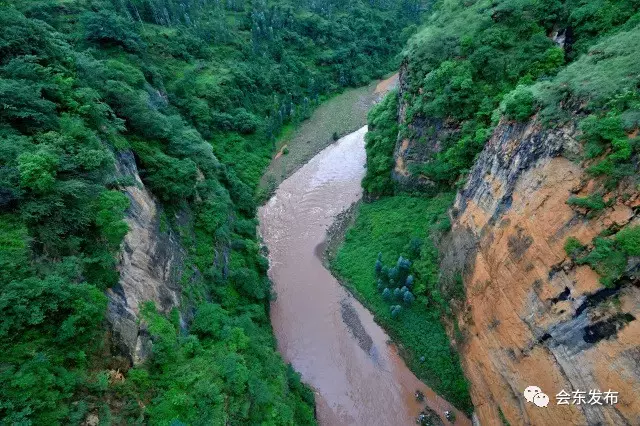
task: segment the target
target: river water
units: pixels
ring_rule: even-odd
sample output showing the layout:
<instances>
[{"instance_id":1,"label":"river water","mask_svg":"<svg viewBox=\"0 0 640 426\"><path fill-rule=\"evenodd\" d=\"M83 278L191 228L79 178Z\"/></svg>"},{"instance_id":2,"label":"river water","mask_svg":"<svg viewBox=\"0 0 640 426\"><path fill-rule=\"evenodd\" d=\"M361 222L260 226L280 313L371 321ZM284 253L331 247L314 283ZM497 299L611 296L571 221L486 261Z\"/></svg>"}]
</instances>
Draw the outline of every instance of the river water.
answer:
<instances>
[{"instance_id":1,"label":"river water","mask_svg":"<svg viewBox=\"0 0 640 426\"><path fill-rule=\"evenodd\" d=\"M424 404L415 400L414 393L419 388L426 396L426 403L444 419L444 410L454 410L449 404L420 382L406 366L382 329L375 323L371 314L345 290L323 265L321 256L327 229L339 214L362 196L361 182L366 158L364 144L366 126L326 148L281 184L272 199L259 210L260 232L269 251L270 265L269 274L278 298L271 304L271 319L280 353L302 375L302 379L315 389L318 419L321 425L387 425L394 426L415 424L415 419ZM463 414L456 411L458 425L470 424Z\"/></svg>"}]
</instances>

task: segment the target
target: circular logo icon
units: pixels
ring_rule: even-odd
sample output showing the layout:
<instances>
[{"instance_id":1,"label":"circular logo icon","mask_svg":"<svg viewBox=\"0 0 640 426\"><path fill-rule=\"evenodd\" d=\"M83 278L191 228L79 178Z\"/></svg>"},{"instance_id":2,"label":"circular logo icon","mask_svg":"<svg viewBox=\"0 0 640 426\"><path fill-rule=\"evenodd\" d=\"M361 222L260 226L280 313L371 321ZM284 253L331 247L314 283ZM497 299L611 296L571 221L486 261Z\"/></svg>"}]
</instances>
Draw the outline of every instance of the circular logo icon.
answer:
<instances>
[{"instance_id":1,"label":"circular logo icon","mask_svg":"<svg viewBox=\"0 0 640 426\"><path fill-rule=\"evenodd\" d=\"M533 399L534 404L539 407L547 407L549 403L549 396L541 392L535 395Z\"/></svg>"},{"instance_id":2,"label":"circular logo icon","mask_svg":"<svg viewBox=\"0 0 640 426\"><path fill-rule=\"evenodd\" d=\"M528 386L524 391L524 396L528 403L529 402L533 402L534 400L535 395L542 392L541 388L540 388L536 386Z\"/></svg>"}]
</instances>

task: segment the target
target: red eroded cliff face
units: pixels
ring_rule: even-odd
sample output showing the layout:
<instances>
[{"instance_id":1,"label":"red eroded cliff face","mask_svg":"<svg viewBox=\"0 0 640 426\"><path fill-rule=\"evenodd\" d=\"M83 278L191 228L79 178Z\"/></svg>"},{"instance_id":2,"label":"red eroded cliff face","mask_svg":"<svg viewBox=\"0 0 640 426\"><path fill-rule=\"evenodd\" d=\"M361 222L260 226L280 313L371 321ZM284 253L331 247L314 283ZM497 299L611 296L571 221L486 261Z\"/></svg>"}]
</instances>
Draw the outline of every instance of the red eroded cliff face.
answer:
<instances>
[{"instance_id":1,"label":"red eroded cliff face","mask_svg":"<svg viewBox=\"0 0 640 426\"><path fill-rule=\"evenodd\" d=\"M577 160L582 148L576 140L577 130L573 124L548 131L534 120L526 124L516 124L502 120L472 169L466 185L459 193L452 211L452 233L443 262L443 271L462 273L467 300L460 304L457 319L462 338L457 339L465 372L471 384L472 397L479 421L484 425L499 425L506 419L510 424L553 425L640 424L640 310L640 259L629 258L624 276L609 288L602 285L598 274L587 265L577 265L565 252L564 246L568 237L575 237L589 249L594 237L607 230L615 232L625 227L640 224L638 188L624 181L613 191L605 194L609 207L592 216L566 202L571 195L591 194L602 186L585 173L586 165ZM619 391L617 405L556 405L558 392L588 391L592 389ZM540 408L524 399L523 392L528 385L537 385L551 398L548 407Z\"/></svg>"}]
</instances>

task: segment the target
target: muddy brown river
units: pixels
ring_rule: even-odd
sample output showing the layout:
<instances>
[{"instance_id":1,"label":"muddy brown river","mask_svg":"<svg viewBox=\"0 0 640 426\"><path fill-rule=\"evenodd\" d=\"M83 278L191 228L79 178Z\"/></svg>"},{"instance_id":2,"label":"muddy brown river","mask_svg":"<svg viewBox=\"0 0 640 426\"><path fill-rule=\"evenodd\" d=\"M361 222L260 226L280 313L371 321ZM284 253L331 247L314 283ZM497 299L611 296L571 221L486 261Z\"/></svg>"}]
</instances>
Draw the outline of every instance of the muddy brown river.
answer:
<instances>
[{"instance_id":1,"label":"muddy brown river","mask_svg":"<svg viewBox=\"0 0 640 426\"><path fill-rule=\"evenodd\" d=\"M364 138L367 128L363 127L326 148L281 184L272 198L259 211L261 235L268 248L271 266L269 272L278 298L271 305L271 318L280 353L302 375L303 381L315 389L318 420L321 425L411 425L426 402L446 422L444 412L453 407L420 382L406 366L382 329L375 323L371 314L345 290L323 265L321 255L327 229L339 214L362 196L360 182L364 174L365 157ZM464 415L456 411L456 424L464 425L471 424ZM426 396L426 401L418 404L413 395L419 388Z\"/></svg>"}]
</instances>

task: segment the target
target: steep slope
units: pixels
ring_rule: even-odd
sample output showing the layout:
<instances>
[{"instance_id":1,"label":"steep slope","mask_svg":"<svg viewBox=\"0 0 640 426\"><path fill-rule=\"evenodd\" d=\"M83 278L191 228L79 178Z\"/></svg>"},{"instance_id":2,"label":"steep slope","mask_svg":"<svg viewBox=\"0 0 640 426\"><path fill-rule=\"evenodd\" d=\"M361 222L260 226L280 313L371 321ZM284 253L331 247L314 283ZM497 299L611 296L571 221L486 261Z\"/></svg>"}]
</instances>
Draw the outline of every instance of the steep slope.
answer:
<instances>
[{"instance_id":1,"label":"steep slope","mask_svg":"<svg viewBox=\"0 0 640 426\"><path fill-rule=\"evenodd\" d=\"M130 178L132 184L123 188L129 200L129 207L124 218L129 230L125 236L119 262L118 272L120 277L117 284L106 291L109 300L107 317L113 337L114 352L125 356L135 364L139 364L151 355L151 339L141 320L140 307L145 302L153 302L160 313L169 314L171 310L180 306L181 287L179 281L185 255L184 251L175 233L167 225L165 230L161 229L161 219L162 207L146 187L140 178L132 151L125 151L118 154L116 165L116 176L121 179Z\"/></svg>"},{"instance_id":2,"label":"steep slope","mask_svg":"<svg viewBox=\"0 0 640 426\"><path fill-rule=\"evenodd\" d=\"M400 89L370 115L370 135L367 139L368 169L363 185L371 200L382 196L407 194L434 199L433 195L455 189L460 190L450 211L451 233L431 232L415 262L415 295L424 310L438 313L454 346L458 348L478 418L482 424L638 424L639 418L638 334L640 230L638 214L640 96L639 19L637 2L519 1L440 2L428 23L408 44L400 72ZM556 395L562 392L595 390L619 392L618 404L556 405ZM532 384L541 387L551 398L549 407L541 409L523 399L523 390ZM436 243L440 260L428 249L430 243ZM425 208L424 223L432 222ZM411 246L399 254L411 253ZM380 225L367 233L379 232Z\"/></svg>"},{"instance_id":3,"label":"steep slope","mask_svg":"<svg viewBox=\"0 0 640 426\"><path fill-rule=\"evenodd\" d=\"M385 154L393 157L391 170L396 189L401 191L433 193L451 186L472 167L475 158L489 139L497 120L494 112L508 93L517 86L525 87L554 76L564 65L583 54L594 42L625 25L632 25L639 5L632 1L618 3L605 0L590 2L549 0L540 2L506 0L494 1L479 0L468 2L440 2L424 28L408 41L401 68L398 98L398 115L399 135L393 151ZM523 108L531 107L533 100L528 93L518 93L514 107Z\"/></svg>"},{"instance_id":4,"label":"steep slope","mask_svg":"<svg viewBox=\"0 0 640 426\"><path fill-rule=\"evenodd\" d=\"M466 268L455 267L452 255L443 261L445 271L457 270L464 275L466 301L457 318L464 337L460 347L465 371L472 384L472 396L480 419L492 424L499 421L499 408L510 422L538 424L637 424L640 420L640 405L636 396L640 385L640 372L637 368L640 326L636 319L640 313L640 230L638 178L638 100L615 105L611 100L621 93L636 99L639 67L634 47L640 39L640 26L604 40L554 79L531 87L542 110L525 124L503 118L472 169L464 189L458 195L453 210L452 251L463 252ZM588 391L594 389L619 391L618 404L556 405L555 397L559 392ZM539 385L552 399L546 410L524 401L521 394L528 385ZM563 118L553 127L541 124L539 119L560 112L557 104L547 103L560 88L564 93ZM619 138L611 143L602 133L604 128ZM592 144L595 133L601 136L599 149ZM597 85L598 78L608 83Z\"/></svg>"},{"instance_id":5,"label":"steep slope","mask_svg":"<svg viewBox=\"0 0 640 426\"><path fill-rule=\"evenodd\" d=\"M640 382L637 366L637 346L640 341L640 326L635 320L640 314L640 294L637 258L631 259L614 287L605 287L594 270L571 260L563 247L570 236L586 243L603 232L640 223L633 210L639 205L637 188L629 184L608 195L613 202L596 217L589 219L566 203L571 194L583 192L595 184L582 166L563 157L577 150L575 125L548 131L535 122L525 124L501 123L472 170L470 179L454 204L453 239L472 239L473 244L467 246L467 268L464 272L466 302L459 316L459 326L465 336L460 346L465 371L472 384L472 397L480 419L489 424L499 422L498 408L512 424L636 424L640 407L635 396ZM616 406L557 406L554 397L563 389L567 391L598 389L620 391L620 400ZM523 401L522 392L528 385L537 385L553 399L545 411ZM454 246L452 250L465 250Z\"/></svg>"},{"instance_id":6,"label":"steep slope","mask_svg":"<svg viewBox=\"0 0 640 426\"><path fill-rule=\"evenodd\" d=\"M36 0L0 2L0 345L0 423L15 424L150 424L197 423L206 418L218 424L314 424L313 395L278 355L267 315L271 291L256 231L254 190L272 155L276 137L283 127L303 121L322 100L347 86L362 85L392 69L393 56L404 40L403 29L420 18L415 2L377 4L335 1L99 0Z\"/></svg>"}]
</instances>

